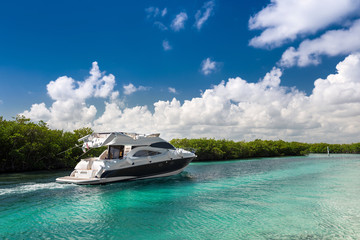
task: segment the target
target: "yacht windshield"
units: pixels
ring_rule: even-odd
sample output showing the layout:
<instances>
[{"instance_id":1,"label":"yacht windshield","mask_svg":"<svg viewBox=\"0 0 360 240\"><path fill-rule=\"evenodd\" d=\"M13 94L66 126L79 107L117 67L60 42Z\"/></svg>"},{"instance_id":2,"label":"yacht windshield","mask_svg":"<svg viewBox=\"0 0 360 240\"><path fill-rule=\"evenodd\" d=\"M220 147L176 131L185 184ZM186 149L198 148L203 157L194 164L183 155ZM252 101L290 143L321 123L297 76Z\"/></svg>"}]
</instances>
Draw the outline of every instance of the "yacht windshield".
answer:
<instances>
[{"instance_id":1,"label":"yacht windshield","mask_svg":"<svg viewBox=\"0 0 360 240\"><path fill-rule=\"evenodd\" d=\"M153 147L167 149L171 149L175 150L175 147L170 144L171 143L165 142L155 142L157 143L153 143L149 146Z\"/></svg>"}]
</instances>

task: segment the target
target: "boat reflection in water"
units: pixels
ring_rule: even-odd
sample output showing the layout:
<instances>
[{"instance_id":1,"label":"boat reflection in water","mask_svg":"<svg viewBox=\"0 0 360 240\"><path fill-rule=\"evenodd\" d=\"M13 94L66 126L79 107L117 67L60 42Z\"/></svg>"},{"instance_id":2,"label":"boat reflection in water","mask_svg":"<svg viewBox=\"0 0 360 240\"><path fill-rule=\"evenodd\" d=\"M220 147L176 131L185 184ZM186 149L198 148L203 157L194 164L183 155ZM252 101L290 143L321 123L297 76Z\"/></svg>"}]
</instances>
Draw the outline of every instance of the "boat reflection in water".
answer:
<instances>
[{"instance_id":1,"label":"boat reflection in water","mask_svg":"<svg viewBox=\"0 0 360 240\"><path fill-rule=\"evenodd\" d=\"M109 146L99 157L83 159L77 164L73 172L68 176L57 178L56 181L60 183L91 184L98 184L110 182L128 180L171 176L179 173L197 156L193 153L182 149L177 149L165 140L159 137L160 134L142 134L119 132L109 132L105 133L93 133L78 140L83 142L83 149L97 148L104 146Z\"/></svg>"}]
</instances>

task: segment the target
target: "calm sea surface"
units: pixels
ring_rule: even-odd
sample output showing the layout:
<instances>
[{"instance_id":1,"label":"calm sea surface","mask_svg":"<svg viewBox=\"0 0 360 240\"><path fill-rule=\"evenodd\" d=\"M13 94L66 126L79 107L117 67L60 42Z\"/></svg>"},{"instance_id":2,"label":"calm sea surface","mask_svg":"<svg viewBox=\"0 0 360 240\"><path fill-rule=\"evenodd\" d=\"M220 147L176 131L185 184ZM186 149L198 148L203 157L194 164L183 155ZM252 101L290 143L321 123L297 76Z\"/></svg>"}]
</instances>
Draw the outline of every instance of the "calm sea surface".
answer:
<instances>
[{"instance_id":1,"label":"calm sea surface","mask_svg":"<svg viewBox=\"0 0 360 240\"><path fill-rule=\"evenodd\" d=\"M36 173L0 175L0 239L227 239L360 239L360 155L312 155L305 157L278 158L206 163L193 163L181 174L172 177L156 179L115 183L97 186L81 186L55 183L55 177L69 175L69 172Z\"/></svg>"}]
</instances>

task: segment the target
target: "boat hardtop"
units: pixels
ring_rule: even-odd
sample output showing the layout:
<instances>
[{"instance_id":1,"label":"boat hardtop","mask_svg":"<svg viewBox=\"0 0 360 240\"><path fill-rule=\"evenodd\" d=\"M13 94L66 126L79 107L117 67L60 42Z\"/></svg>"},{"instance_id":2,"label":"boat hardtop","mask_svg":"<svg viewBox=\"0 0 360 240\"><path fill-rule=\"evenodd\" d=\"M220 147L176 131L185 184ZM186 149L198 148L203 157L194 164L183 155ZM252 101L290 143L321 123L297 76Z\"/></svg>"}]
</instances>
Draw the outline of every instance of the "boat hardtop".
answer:
<instances>
[{"instance_id":1,"label":"boat hardtop","mask_svg":"<svg viewBox=\"0 0 360 240\"><path fill-rule=\"evenodd\" d=\"M77 141L84 141L83 147L95 148L107 145L133 145L131 146L148 145L158 142L166 142L165 140L159 137L160 135L159 133L151 134L139 134L135 133L115 132L106 132L102 133L94 133L81 138Z\"/></svg>"}]
</instances>

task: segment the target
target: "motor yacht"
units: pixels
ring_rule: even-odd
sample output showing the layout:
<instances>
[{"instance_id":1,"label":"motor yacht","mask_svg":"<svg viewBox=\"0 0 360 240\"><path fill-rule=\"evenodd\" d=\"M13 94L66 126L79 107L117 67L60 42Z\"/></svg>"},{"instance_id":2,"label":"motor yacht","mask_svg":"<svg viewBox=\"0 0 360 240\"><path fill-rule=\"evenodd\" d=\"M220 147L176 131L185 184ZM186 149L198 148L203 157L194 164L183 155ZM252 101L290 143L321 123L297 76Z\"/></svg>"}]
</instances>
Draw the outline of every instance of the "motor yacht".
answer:
<instances>
[{"instance_id":1,"label":"motor yacht","mask_svg":"<svg viewBox=\"0 0 360 240\"><path fill-rule=\"evenodd\" d=\"M183 149L176 148L168 142L158 136L161 134L142 134L119 132L109 132L105 133L93 133L78 140L83 142L82 147L84 151L104 146L108 147L99 157L83 159L77 164L70 176L60 177L55 180L60 183L89 184L99 184L118 181L141 179L171 176L179 173L197 156L193 153Z\"/></svg>"}]
</instances>

